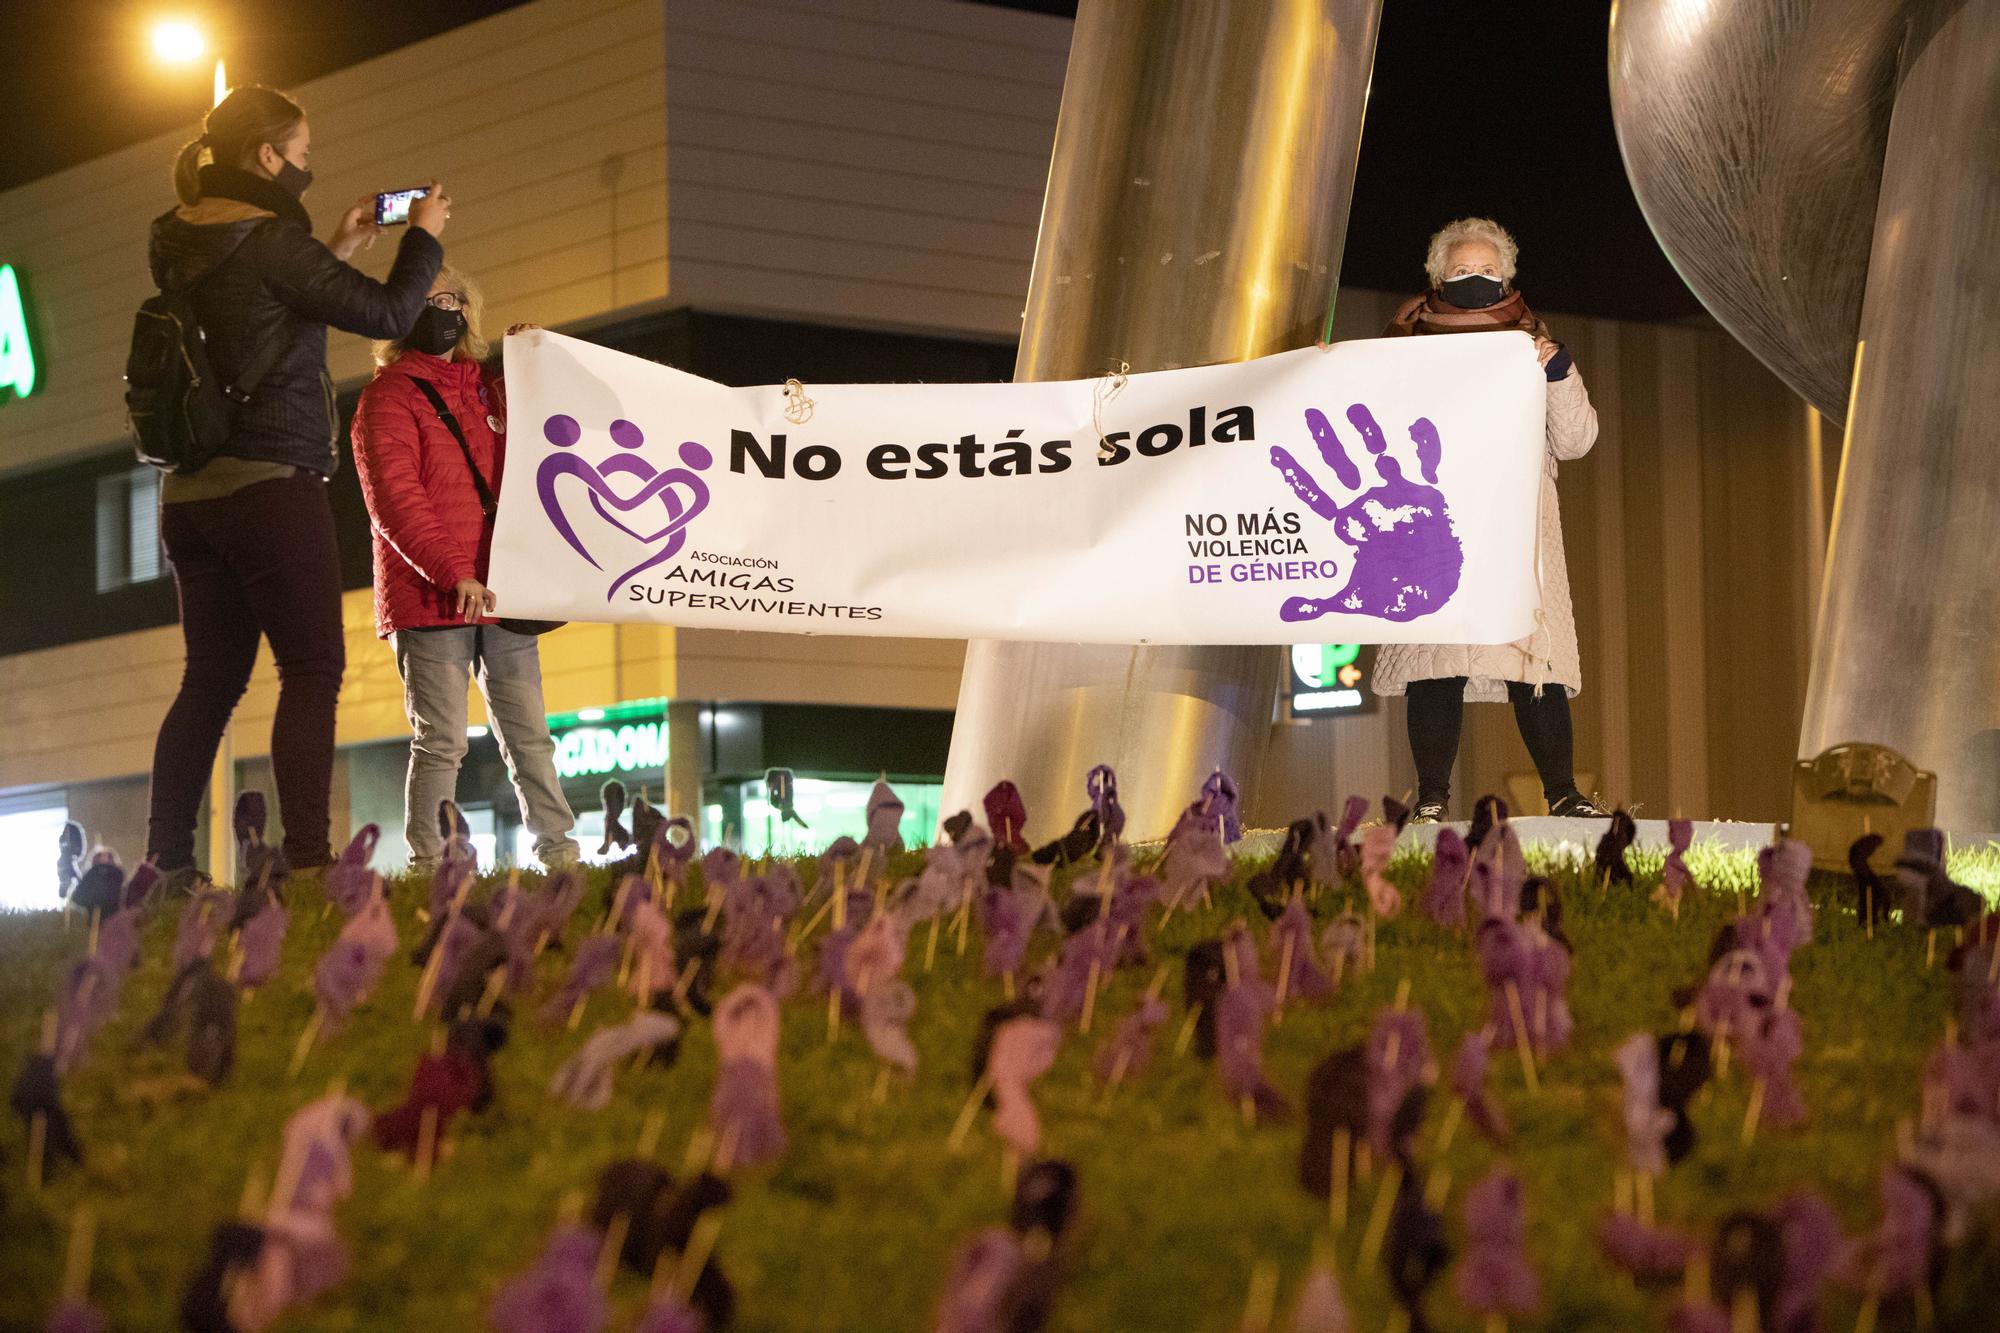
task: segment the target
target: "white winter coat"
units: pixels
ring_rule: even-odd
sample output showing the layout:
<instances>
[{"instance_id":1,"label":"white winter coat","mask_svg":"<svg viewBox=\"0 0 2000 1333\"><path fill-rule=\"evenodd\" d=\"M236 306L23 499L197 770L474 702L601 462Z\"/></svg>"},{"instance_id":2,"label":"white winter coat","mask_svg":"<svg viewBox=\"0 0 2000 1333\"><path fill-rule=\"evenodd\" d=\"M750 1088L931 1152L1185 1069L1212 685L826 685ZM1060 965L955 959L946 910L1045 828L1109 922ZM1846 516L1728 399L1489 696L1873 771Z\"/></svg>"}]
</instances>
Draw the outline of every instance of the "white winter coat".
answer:
<instances>
[{"instance_id":1,"label":"white winter coat","mask_svg":"<svg viewBox=\"0 0 2000 1333\"><path fill-rule=\"evenodd\" d=\"M1506 699L1505 682L1519 681L1537 685L1558 681L1573 698L1581 689L1580 659L1565 557L1556 483L1558 462L1576 460L1589 452L1598 434L1598 423L1580 372L1573 367L1567 377L1547 385L1546 454L1541 488L1537 564L1542 601L1536 628L1528 637L1508 645L1448 645L1396 644L1383 646L1377 659L1374 688L1382 696L1402 695L1412 680L1467 676L1466 701L1499 702Z\"/></svg>"}]
</instances>

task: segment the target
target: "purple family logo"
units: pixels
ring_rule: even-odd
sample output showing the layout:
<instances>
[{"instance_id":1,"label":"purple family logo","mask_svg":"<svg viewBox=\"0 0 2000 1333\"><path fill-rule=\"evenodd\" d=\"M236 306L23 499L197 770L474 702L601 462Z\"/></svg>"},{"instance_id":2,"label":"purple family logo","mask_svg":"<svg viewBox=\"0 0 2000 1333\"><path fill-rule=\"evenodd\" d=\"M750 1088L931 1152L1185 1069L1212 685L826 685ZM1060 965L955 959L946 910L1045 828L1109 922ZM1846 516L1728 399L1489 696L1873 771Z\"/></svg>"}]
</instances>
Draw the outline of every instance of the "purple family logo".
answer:
<instances>
[{"instance_id":1,"label":"purple family logo","mask_svg":"<svg viewBox=\"0 0 2000 1333\"><path fill-rule=\"evenodd\" d=\"M1282 622L1306 621L1334 613L1360 614L1397 622L1411 621L1442 608L1458 589L1464 554L1443 492L1436 486L1443 447L1432 421L1420 417L1408 427L1425 485L1405 478L1370 410L1356 403L1346 413L1374 460L1378 483L1364 491L1361 473L1324 413L1312 408L1305 412L1307 428L1339 484L1349 492L1362 492L1343 505L1323 491L1315 478L1282 446L1272 446L1269 460L1300 500L1333 528L1334 535L1356 552L1346 586L1327 598L1288 597L1278 612Z\"/></svg>"},{"instance_id":2,"label":"purple family logo","mask_svg":"<svg viewBox=\"0 0 2000 1333\"><path fill-rule=\"evenodd\" d=\"M711 450L693 440L681 443L677 455L684 466L658 470L637 453L646 440L638 425L624 418L611 422L608 434L619 451L595 465L569 451L579 444L583 430L574 417L558 414L544 420L543 435L559 451L543 459L537 474L537 493L548 519L567 544L595 568L605 568L580 538L558 495L558 481L573 476L586 487L590 505L601 520L652 551L642 561L616 576L605 596L609 602L634 576L674 558L685 546L688 526L707 508L711 493L699 474L712 464ZM637 480L640 489L628 496L619 494L611 479L627 475ZM666 524L652 531L640 530L659 517L649 508L656 502L665 512ZM618 515L634 515L630 524Z\"/></svg>"}]
</instances>

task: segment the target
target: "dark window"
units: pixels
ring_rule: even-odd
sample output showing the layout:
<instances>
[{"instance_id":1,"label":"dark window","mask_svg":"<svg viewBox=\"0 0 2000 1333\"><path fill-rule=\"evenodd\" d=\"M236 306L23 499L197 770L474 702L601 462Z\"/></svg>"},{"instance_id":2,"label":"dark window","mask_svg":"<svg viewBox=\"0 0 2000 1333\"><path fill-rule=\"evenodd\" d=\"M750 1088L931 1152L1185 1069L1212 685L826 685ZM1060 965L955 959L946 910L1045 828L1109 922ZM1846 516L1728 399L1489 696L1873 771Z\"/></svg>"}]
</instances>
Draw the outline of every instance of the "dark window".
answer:
<instances>
[{"instance_id":1,"label":"dark window","mask_svg":"<svg viewBox=\"0 0 2000 1333\"><path fill-rule=\"evenodd\" d=\"M163 578L167 571L159 530L159 473L149 466L140 466L96 478L95 542L96 591L101 594Z\"/></svg>"}]
</instances>

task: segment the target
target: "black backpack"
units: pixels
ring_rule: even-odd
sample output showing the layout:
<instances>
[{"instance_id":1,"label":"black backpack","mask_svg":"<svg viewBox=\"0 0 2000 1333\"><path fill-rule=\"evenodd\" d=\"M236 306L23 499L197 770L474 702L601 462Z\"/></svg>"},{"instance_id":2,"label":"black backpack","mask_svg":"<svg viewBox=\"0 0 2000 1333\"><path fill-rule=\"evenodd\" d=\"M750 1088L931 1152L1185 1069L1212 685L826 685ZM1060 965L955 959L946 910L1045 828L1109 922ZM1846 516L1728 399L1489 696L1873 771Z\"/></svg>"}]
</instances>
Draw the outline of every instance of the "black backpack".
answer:
<instances>
[{"instance_id":1,"label":"black backpack","mask_svg":"<svg viewBox=\"0 0 2000 1333\"><path fill-rule=\"evenodd\" d=\"M168 472L195 473L220 453L230 437L237 405L245 404L282 349L284 340L275 337L259 350L233 385L224 384L214 370L192 300L194 290L224 267L255 231L254 227L217 263L194 280L145 300L136 316L125 375L128 428L139 460Z\"/></svg>"}]
</instances>

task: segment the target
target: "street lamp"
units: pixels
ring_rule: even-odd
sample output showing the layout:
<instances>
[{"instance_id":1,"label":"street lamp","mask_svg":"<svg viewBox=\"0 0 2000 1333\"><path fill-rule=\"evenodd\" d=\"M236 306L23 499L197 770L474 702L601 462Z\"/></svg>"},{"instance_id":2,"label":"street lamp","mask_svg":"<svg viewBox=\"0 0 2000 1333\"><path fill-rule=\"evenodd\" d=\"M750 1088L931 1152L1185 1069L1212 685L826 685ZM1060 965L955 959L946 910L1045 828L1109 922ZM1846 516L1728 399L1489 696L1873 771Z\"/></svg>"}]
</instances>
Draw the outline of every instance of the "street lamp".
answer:
<instances>
[{"instance_id":1,"label":"street lamp","mask_svg":"<svg viewBox=\"0 0 2000 1333\"><path fill-rule=\"evenodd\" d=\"M152 32L153 49L157 57L168 63L183 64L197 59L204 53L206 44L199 28L191 22L184 20L163 20L155 25Z\"/></svg>"},{"instance_id":2,"label":"street lamp","mask_svg":"<svg viewBox=\"0 0 2000 1333\"><path fill-rule=\"evenodd\" d=\"M199 59L206 53L206 41L199 27L186 19L170 19L157 22L152 29L152 46L157 59L170 64L187 64ZM213 76L213 104L219 104L227 94L228 88L223 60L219 56L215 62Z\"/></svg>"}]
</instances>

